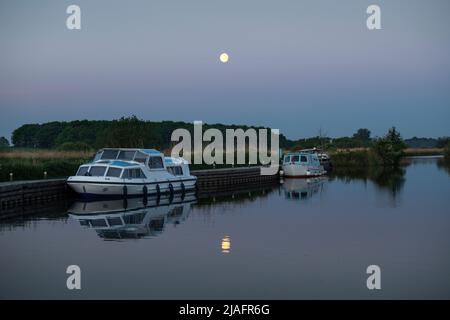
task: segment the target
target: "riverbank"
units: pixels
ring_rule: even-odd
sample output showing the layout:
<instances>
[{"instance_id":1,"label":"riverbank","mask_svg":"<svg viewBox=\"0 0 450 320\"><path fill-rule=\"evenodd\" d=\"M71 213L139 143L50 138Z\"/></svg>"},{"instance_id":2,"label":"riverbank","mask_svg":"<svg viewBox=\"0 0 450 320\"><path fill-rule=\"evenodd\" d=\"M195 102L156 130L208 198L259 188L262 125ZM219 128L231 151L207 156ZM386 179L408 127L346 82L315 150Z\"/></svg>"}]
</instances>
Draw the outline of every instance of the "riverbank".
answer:
<instances>
[{"instance_id":1,"label":"riverbank","mask_svg":"<svg viewBox=\"0 0 450 320\"><path fill-rule=\"evenodd\" d=\"M21 149L17 150L12 150L0 152L0 182L4 181L33 180L59 178L65 178L73 174L81 164L91 161L95 153L94 151L69 151ZM353 149L340 149L330 152L330 156L334 168L367 167L371 165L373 161L369 149L359 148ZM404 156L444 155L444 149L434 148L417 148L413 149L404 149ZM207 165L191 165L191 170L218 169L231 168L231 165L219 165L215 166ZM234 167L246 167L249 165L237 165Z\"/></svg>"},{"instance_id":2,"label":"riverbank","mask_svg":"<svg viewBox=\"0 0 450 320\"><path fill-rule=\"evenodd\" d=\"M19 215L23 215L25 211L24 207L34 206L39 204L48 203L63 199L75 198L76 194L67 186L65 177L61 179L45 179L30 181L22 181L4 182L0 183L0 219L13 217ZM259 187L272 186L279 183L279 177L277 174L273 175L260 175L260 167L249 167L245 168L234 168L209 170L191 171L191 173L197 177L197 195L203 198L222 194L224 192L232 192L256 186Z\"/></svg>"},{"instance_id":3,"label":"riverbank","mask_svg":"<svg viewBox=\"0 0 450 320\"><path fill-rule=\"evenodd\" d=\"M377 166L375 157L370 149L359 148L357 149L343 149L330 152L330 159L333 164L333 168L349 168L351 167L355 168L368 167L373 167ZM403 157L422 156L431 156L444 155L444 148L408 148L403 151Z\"/></svg>"}]
</instances>

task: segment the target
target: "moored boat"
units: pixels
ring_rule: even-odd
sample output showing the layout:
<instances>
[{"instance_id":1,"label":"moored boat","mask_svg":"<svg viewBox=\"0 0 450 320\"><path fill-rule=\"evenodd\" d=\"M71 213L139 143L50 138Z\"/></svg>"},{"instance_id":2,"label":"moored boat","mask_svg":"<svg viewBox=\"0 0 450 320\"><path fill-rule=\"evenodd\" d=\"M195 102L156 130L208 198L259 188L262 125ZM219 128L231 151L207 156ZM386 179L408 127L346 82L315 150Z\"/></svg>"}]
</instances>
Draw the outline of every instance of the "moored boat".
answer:
<instances>
[{"instance_id":1,"label":"moored boat","mask_svg":"<svg viewBox=\"0 0 450 320\"><path fill-rule=\"evenodd\" d=\"M182 193L195 189L196 177L190 174L188 163L185 159L170 157L166 157L159 151L152 149L106 148L97 152L96 156L91 163L84 164L80 166L75 176L72 176L67 179L67 183L75 192L84 197L128 197L167 193L169 194Z\"/></svg>"},{"instance_id":2,"label":"moored boat","mask_svg":"<svg viewBox=\"0 0 450 320\"><path fill-rule=\"evenodd\" d=\"M320 176L326 174L326 170L324 168L321 163L318 155L314 148L286 154L283 159L282 167L283 175L286 177L311 177Z\"/></svg>"}]
</instances>

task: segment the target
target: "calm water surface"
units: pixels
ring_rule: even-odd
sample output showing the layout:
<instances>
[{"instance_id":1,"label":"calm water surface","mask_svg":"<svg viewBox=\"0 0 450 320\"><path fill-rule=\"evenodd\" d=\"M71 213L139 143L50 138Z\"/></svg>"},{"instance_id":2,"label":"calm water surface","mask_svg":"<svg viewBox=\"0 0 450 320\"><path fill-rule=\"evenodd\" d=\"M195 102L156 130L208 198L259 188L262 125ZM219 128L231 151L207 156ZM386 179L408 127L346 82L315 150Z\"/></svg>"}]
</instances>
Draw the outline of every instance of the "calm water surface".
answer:
<instances>
[{"instance_id":1,"label":"calm water surface","mask_svg":"<svg viewBox=\"0 0 450 320\"><path fill-rule=\"evenodd\" d=\"M137 201L128 201L125 214L122 202L76 203L70 208L71 214L50 212L28 220L1 222L0 227L0 298L122 298L155 299L347 299L450 298L450 171L435 158L416 158L401 170L389 173L365 172L339 173L323 179L305 180L286 180L281 186L208 199L197 199L189 195L183 199L161 199L159 207L152 200L144 210ZM70 292L66 287L66 267L73 264L80 265L82 274L82 290ZM373 264L380 265L382 290L369 291L366 286L366 267Z\"/></svg>"}]
</instances>

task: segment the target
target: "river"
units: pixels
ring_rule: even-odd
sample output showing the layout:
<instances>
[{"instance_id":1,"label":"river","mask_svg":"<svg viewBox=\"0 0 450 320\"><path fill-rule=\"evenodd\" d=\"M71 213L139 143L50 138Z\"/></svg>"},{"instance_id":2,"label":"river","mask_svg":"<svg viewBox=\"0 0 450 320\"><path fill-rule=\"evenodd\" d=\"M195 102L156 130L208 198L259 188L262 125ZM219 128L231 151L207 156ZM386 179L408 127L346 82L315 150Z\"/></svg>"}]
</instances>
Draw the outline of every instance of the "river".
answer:
<instances>
[{"instance_id":1,"label":"river","mask_svg":"<svg viewBox=\"0 0 450 320\"><path fill-rule=\"evenodd\" d=\"M137 200L121 201L110 201L70 204L69 212L53 209L25 218L0 222L0 298L37 299L51 298L68 299L100 298L105 299L372 299L450 299L450 170L436 157L409 158L401 169L391 172L337 172L328 177L317 179L288 179L273 187L198 199L194 195L149 201L146 208ZM69 290L66 285L68 265L78 265L81 271L81 290ZM380 267L381 290L368 290L366 268L372 264Z\"/></svg>"}]
</instances>

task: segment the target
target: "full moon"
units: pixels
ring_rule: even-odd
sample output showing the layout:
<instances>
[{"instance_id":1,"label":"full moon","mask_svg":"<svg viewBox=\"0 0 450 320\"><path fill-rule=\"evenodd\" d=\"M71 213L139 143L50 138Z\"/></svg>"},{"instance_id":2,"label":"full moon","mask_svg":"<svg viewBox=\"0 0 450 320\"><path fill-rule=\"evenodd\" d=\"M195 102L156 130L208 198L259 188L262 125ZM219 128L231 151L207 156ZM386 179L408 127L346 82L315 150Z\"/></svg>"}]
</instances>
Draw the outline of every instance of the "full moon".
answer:
<instances>
[{"instance_id":1,"label":"full moon","mask_svg":"<svg viewBox=\"0 0 450 320\"><path fill-rule=\"evenodd\" d=\"M227 53L223 53L219 55L221 56L219 57L221 62L224 63L228 62L229 58L228 54Z\"/></svg>"}]
</instances>

